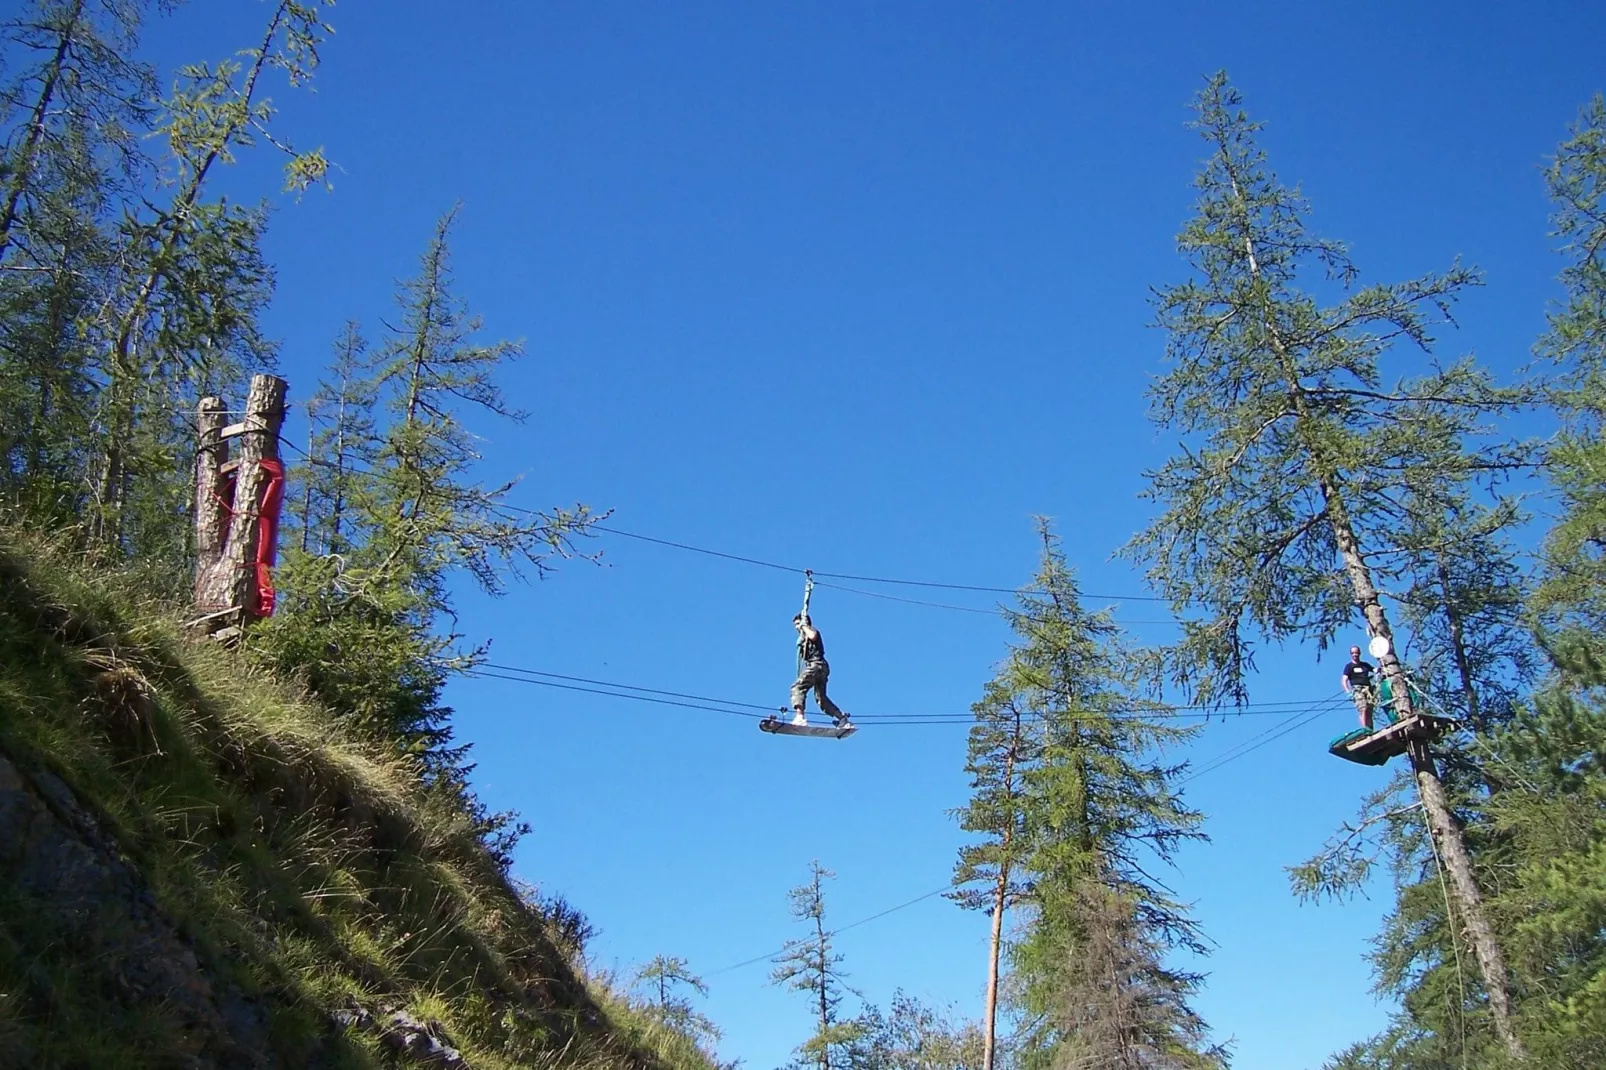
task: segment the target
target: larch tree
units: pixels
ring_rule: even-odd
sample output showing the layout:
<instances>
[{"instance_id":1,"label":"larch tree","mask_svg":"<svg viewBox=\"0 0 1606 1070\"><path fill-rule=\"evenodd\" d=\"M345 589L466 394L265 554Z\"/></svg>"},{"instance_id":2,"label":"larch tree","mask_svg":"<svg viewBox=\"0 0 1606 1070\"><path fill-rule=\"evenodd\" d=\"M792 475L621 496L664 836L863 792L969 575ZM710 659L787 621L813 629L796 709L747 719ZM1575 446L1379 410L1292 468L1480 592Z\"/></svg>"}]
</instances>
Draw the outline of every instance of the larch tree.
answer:
<instances>
[{"instance_id":1,"label":"larch tree","mask_svg":"<svg viewBox=\"0 0 1606 1070\"><path fill-rule=\"evenodd\" d=\"M93 325L104 352L97 428L101 455L95 479L93 535L106 544L124 540L124 511L139 458L135 429L150 423L141 412L163 402L150 391L151 383L185 383L215 393L240 359L263 366L272 352L256 330L256 314L266 300L272 277L259 251L265 213L206 198L208 181L219 166L232 163L241 150L263 141L286 154L285 187L299 191L324 180L329 166L321 150L298 151L270 128L273 111L264 75L280 71L292 86L312 78L328 27L323 21L324 0L275 0L259 44L226 61L182 67L155 128L166 148L161 177L171 192L166 204L149 212L127 213L120 226L118 255L125 264Z\"/></svg>"},{"instance_id":2,"label":"larch tree","mask_svg":"<svg viewBox=\"0 0 1606 1070\"><path fill-rule=\"evenodd\" d=\"M102 363L86 327L104 293L115 286L120 266L114 238L118 219L151 171L140 142L152 119L156 85L152 67L134 58L145 5L134 0L32 0L0 23L0 229L0 476L10 497L39 514L70 522L78 516Z\"/></svg>"},{"instance_id":3,"label":"larch tree","mask_svg":"<svg viewBox=\"0 0 1606 1070\"><path fill-rule=\"evenodd\" d=\"M976 722L969 731L967 771L971 776L971 800L955 813L963 830L982 838L961 847L952 879L955 891L949 894L962 908L990 912L990 933L985 1001L982 1019L984 1070L992 1070L996 1064L1000 969L1005 915L1029 889L1023 881L1023 862L1030 850L1022 796L1025 773L1038 761L1040 734L1012 687L1015 665L1007 661L972 709Z\"/></svg>"},{"instance_id":4,"label":"larch tree","mask_svg":"<svg viewBox=\"0 0 1606 1070\"><path fill-rule=\"evenodd\" d=\"M1046 521L1038 521L1043 546L1040 570L1008 616L1016 638L1001 684L1036 736L1034 758L1022 771L1019 804L1025 852L1019 863L1024 921L1012 955L1026 1028L1020 1042L1023 1066L1151 1069L1220 1067L1225 1053L1208 1041L1206 1025L1188 1004L1200 983L1199 975L1167 965L1166 956L1180 949L1199 956L1206 949L1185 909L1148 871L1171 862L1182 843L1202 839L1199 815L1184 805L1172 783L1182 767L1165 763L1162 752L1181 743L1193 732L1169 722L1167 707L1144 696L1138 659L1126 648L1108 613L1085 610L1073 573Z\"/></svg>"},{"instance_id":5,"label":"larch tree","mask_svg":"<svg viewBox=\"0 0 1606 1070\"><path fill-rule=\"evenodd\" d=\"M1566 300L1552 315L1537 350L1556 367L1551 396L1564 428L1548 452L1548 472L1561 512L1544 543L1541 582L1534 601L1544 634L1551 643L1592 648L1595 661L1606 652L1606 515L1606 98L1598 94L1586 107L1546 173L1554 206L1553 223L1567 262L1560 276Z\"/></svg>"},{"instance_id":6,"label":"larch tree","mask_svg":"<svg viewBox=\"0 0 1606 1070\"><path fill-rule=\"evenodd\" d=\"M468 422L483 416L517 421L522 415L506 403L496 376L521 351L515 342L479 340L482 324L455 290L448 244L455 208L437 223L414 277L402 282L396 298L402 314L379 343L369 348L351 325L335 345L333 370L320 394L311 456L298 473L305 481L302 499L320 545L288 554L282 570L287 614L260 624L253 640L266 659L302 673L314 693L374 735L420 757L443 789L467 797L465 749L451 745L450 710L440 699L449 676L474 665L481 651L459 647L460 636L441 624L455 621L448 583L455 574L468 574L487 594L501 594L511 579L550 568L550 556L570 553L572 539L584 533L591 514L582 506L545 512L515 508L506 500L516 481L486 483L478 477L479 441ZM501 842L489 835L493 851L505 856Z\"/></svg>"},{"instance_id":7,"label":"larch tree","mask_svg":"<svg viewBox=\"0 0 1606 1070\"><path fill-rule=\"evenodd\" d=\"M1301 637L1325 646L1360 617L1369 634L1395 641L1380 587L1410 485L1459 482L1518 463L1493 445L1472 449L1484 421L1518 401L1470 361L1426 366L1386 384L1381 361L1407 346L1430 353L1433 327L1477 276L1460 266L1398 284L1362 286L1343 246L1308 233L1304 200L1277 180L1256 143L1257 130L1223 73L1212 78L1197 100L1195 124L1209 151L1198 178L1197 210L1177 240L1193 276L1157 291L1157 323L1166 330L1169 368L1150 390L1155 423L1184 436L1177 453L1149 478L1162 513L1122 551L1145 565L1149 580L1179 614L1195 613L1166 659L1173 677L1203 703L1243 702L1253 661L1252 632L1276 642ZM1414 778L1475 955L1498 1035L1513 1056L1522 1052L1510 1015L1509 977L1465 840L1426 746L1415 744L1410 755ZM1402 715L1417 712L1401 663L1394 649L1378 660ZM1324 305L1302 283L1333 294L1335 303Z\"/></svg>"},{"instance_id":8,"label":"larch tree","mask_svg":"<svg viewBox=\"0 0 1606 1070\"><path fill-rule=\"evenodd\" d=\"M697 1011L688 993L706 997L709 988L702 979L690 971L689 964L684 958L659 955L637 970L634 980L635 988L646 995L651 1012L666 1026L681 1033L699 1044L715 1041L720 1037L720 1030L707 1016Z\"/></svg>"},{"instance_id":9,"label":"larch tree","mask_svg":"<svg viewBox=\"0 0 1606 1070\"><path fill-rule=\"evenodd\" d=\"M379 436L373 410L378 400L378 386L366 367L367 344L356 321L348 322L334 344L329 372L307 404L308 438L305 461L293 474L302 487L302 509L298 520L300 550L321 556L336 555L365 541L365 532L356 527L362 515L361 507L378 451Z\"/></svg>"},{"instance_id":10,"label":"larch tree","mask_svg":"<svg viewBox=\"0 0 1606 1070\"><path fill-rule=\"evenodd\" d=\"M838 1009L847 989L841 954L833 947L833 933L826 925L825 881L836 876L816 860L811 863L809 882L789 890L790 915L811 930L807 936L789 941L776 960L771 976L772 983L806 995L816 1024L814 1034L797 1049L800 1064L817 1066L821 1070L850 1070L857 1062L855 1051L864 1029L857 1020L843 1020Z\"/></svg>"},{"instance_id":11,"label":"larch tree","mask_svg":"<svg viewBox=\"0 0 1606 1070\"><path fill-rule=\"evenodd\" d=\"M875 1007L867 1008L859 1020L864 1030L859 1045L858 1063L866 1070L982 1070L984 1063L984 1039L978 1023L955 1019L952 1013L928 1005L900 989L895 991L885 1014Z\"/></svg>"}]
</instances>

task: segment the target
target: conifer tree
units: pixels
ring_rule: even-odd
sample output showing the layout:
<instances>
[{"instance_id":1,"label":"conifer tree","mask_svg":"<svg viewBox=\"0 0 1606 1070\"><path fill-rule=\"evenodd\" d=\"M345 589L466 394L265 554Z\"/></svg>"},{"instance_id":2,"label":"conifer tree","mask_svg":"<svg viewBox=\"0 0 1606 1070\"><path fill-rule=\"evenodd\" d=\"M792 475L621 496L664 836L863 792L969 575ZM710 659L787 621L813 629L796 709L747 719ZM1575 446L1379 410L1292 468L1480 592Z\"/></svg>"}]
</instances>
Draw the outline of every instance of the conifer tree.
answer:
<instances>
[{"instance_id":1,"label":"conifer tree","mask_svg":"<svg viewBox=\"0 0 1606 1070\"><path fill-rule=\"evenodd\" d=\"M461 780L440 693L449 675L474 663L475 652L458 650L457 636L436 627L453 612L446 584L455 571L468 572L487 593L499 593L525 566L543 572L551 554L565 554L590 520L585 507L546 513L512 509L505 501L513 482L486 487L472 472L480 458L466 421L475 411L516 421L522 416L507 404L494 377L502 364L520 353L515 342L478 342L481 322L454 291L448 240L456 209L440 219L421 259L420 272L397 293L402 317L375 351L368 351L353 324L336 343L333 379L319 393L319 429L303 477L312 491L307 509L321 547L306 555L287 555L284 572L293 619L264 627L262 641L270 657L306 673L316 693L377 733L427 757L438 773Z\"/></svg>"},{"instance_id":2,"label":"conifer tree","mask_svg":"<svg viewBox=\"0 0 1606 1070\"><path fill-rule=\"evenodd\" d=\"M150 215L128 213L120 226L119 256L126 265L95 324L105 350L98 424L101 453L95 484L93 534L104 543L117 544L125 538L124 511L139 455L130 456L143 409L150 407L149 384L196 378L213 389L233 358L264 366L271 353L255 330L255 319L272 281L259 252L264 213L204 199L208 179L219 164L230 164L240 150L263 140L286 154L286 187L298 190L325 179L328 165L321 150L299 153L269 127L273 111L262 76L279 69L293 86L311 79L328 26L322 20L322 0L276 0L259 44L226 61L182 67L156 130L166 144L172 193L167 205Z\"/></svg>"},{"instance_id":3,"label":"conifer tree","mask_svg":"<svg viewBox=\"0 0 1606 1070\"><path fill-rule=\"evenodd\" d=\"M0 391L0 488L39 518L70 522L77 517L102 361L84 329L103 293L114 287L118 263L113 235L117 219L149 172L141 147L156 93L153 69L133 58L145 5L134 0L32 0L0 24L0 139Z\"/></svg>"},{"instance_id":4,"label":"conifer tree","mask_svg":"<svg viewBox=\"0 0 1606 1070\"><path fill-rule=\"evenodd\" d=\"M706 996L709 988L701 978L690 972L688 962L683 958L658 955L638 970L634 979L637 989L646 992L651 1010L660 1022L701 1044L717 1040L721 1031L708 1017L697 1011L689 996L681 993L687 989L700 996Z\"/></svg>"},{"instance_id":5,"label":"conifer tree","mask_svg":"<svg viewBox=\"0 0 1606 1070\"><path fill-rule=\"evenodd\" d=\"M984 1058L982 1030L977 1023L953 1020L952 1014L930 1006L900 989L895 991L886 1014L873 1007L867 1008L859 1019L864 1032L858 1044L858 1064L866 1070L981 1070Z\"/></svg>"},{"instance_id":6,"label":"conifer tree","mask_svg":"<svg viewBox=\"0 0 1606 1070\"><path fill-rule=\"evenodd\" d=\"M983 1039L982 1068L992 1070L996 1063L1000 968L1005 914L1028 890L1022 879L1023 863L1030 849L1022 796L1024 775L1039 759L1039 734L1012 688L1015 666L1009 662L985 688L982 699L972 707L977 723L970 729L967 771L972 775L970 804L956 812L962 829L983 836L981 842L961 846L954 872L952 898L966 909L989 911L991 921L985 1002L982 1020Z\"/></svg>"},{"instance_id":7,"label":"conifer tree","mask_svg":"<svg viewBox=\"0 0 1606 1070\"><path fill-rule=\"evenodd\" d=\"M835 877L816 860L811 865L809 882L789 890L791 916L812 930L807 936L789 941L777 959L771 975L772 983L807 995L816 1024L814 1034L797 1049L800 1064L817 1066L821 1070L848 1070L856 1065L855 1048L864 1031L860 1022L840 1018L839 1007L847 988L841 966L842 956L833 948L833 934L825 925L824 881Z\"/></svg>"},{"instance_id":8,"label":"conifer tree","mask_svg":"<svg viewBox=\"0 0 1606 1070\"><path fill-rule=\"evenodd\" d=\"M1401 342L1429 351L1432 327L1476 276L1460 266L1400 284L1356 287L1357 272L1340 244L1314 237L1305 228L1306 205L1269 171L1237 92L1218 74L1199 95L1196 125L1210 152L1198 179L1198 211L1178 238L1194 277L1158 291L1158 323L1167 330L1170 369L1151 390L1155 422L1189 437L1178 453L1150 477L1162 514L1126 548L1179 613L1203 611L1167 656L1174 677L1204 702L1243 702L1253 657L1249 629L1277 642L1297 636L1327 644L1359 614L1371 635L1395 638L1378 583L1389 576L1386 556L1410 486L1455 485L1521 462L1494 445L1471 449L1483 419L1520 401L1468 361L1426 367L1421 374L1386 385L1380 364ZM1514 1056L1522 1051L1510 1018L1508 977L1464 838L1426 748L1414 747L1411 757L1416 783L1443 857L1501 1039ZM1414 713L1414 700L1393 650L1379 660L1401 713ZM1300 282L1313 272L1347 291L1338 303L1323 307Z\"/></svg>"},{"instance_id":9,"label":"conifer tree","mask_svg":"<svg viewBox=\"0 0 1606 1070\"><path fill-rule=\"evenodd\" d=\"M505 577L526 566L544 572L549 554L565 552L590 519L584 507L547 513L509 509L505 498L516 482L487 487L465 476L480 457L460 412L465 408L520 422L524 415L509 405L493 378L498 367L520 355L522 347L508 340L484 344L474 340L483 325L453 292L448 241L457 213L455 208L440 219L422 258L419 275L404 284L398 296L402 319L374 359L374 381L388 418L377 453L374 486L373 573L380 581L402 585L436 609L444 606L443 579L450 570L463 569L491 594L503 590Z\"/></svg>"},{"instance_id":10,"label":"conifer tree","mask_svg":"<svg viewBox=\"0 0 1606 1070\"><path fill-rule=\"evenodd\" d=\"M1549 474L1562 510L1545 540L1542 581L1534 601L1549 642L1592 647L1598 658L1606 645L1606 519L1606 333L1606 97L1597 94L1586 107L1546 173L1554 206L1553 223L1568 261L1561 274L1566 303L1553 314L1537 349L1558 369L1550 398L1563 419L1563 430L1548 452Z\"/></svg>"},{"instance_id":11,"label":"conifer tree","mask_svg":"<svg viewBox=\"0 0 1606 1070\"><path fill-rule=\"evenodd\" d=\"M1164 956L1177 949L1203 954L1196 924L1148 871L1154 861L1169 862L1183 842L1201 839L1198 814L1184 806L1171 783L1181 767L1164 764L1159 753L1185 740L1192 731L1167 723L1165 707L1142 696L1136 659L1125 650L1109 614L1086 611L1074 577L1046 521L1038 521L1043 550L1040 571L1008 617L1017 639L1004 670L989 689L1003 690L1034 736L1031 758L1021 771L1022 901L1027 916L1013 955L1021 1004L1030 1027L1022 1039L1024 1065L1151 1068L1218 1067L1224 1054L1206 1040L1206 1027L1187 1002L1200 983L1198 975L1167 966Z\"/></svg>"},{"instance_id":12,"label":"conifer tree","mask_svg":"<svg viewBox=\"0 0 1606 1070\"><path fill-rule=\"evenodd\" d=\"M367 344L357 322L348 322L335 344L328 378L324 379L306 406L309 429L306 462L293 474L302 485L302 514L299 521L300 550L321 555L339 554L365 541L365 532L358 527L362 514L362 497L368 491L380 439L374 414L379 390L366 365Z\"/></svg>"}]
</instances>

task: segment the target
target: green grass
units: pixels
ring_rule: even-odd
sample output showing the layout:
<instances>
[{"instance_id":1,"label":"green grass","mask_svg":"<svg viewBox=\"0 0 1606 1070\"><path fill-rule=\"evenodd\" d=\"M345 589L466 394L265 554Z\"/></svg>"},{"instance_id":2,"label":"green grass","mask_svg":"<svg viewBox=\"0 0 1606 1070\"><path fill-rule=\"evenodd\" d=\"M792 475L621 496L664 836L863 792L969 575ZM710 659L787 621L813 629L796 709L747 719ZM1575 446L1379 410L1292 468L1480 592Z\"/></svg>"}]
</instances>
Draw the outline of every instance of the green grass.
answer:
<instances>
[{"instance_id":1,"label":"green grass","mask_svg":"<svg viewBox=\"0 0 1606 1070\"><path fill-rule=\"evenodd\" d=\"M371 1036L333 1027L330 1012L343 1007L403 1007L417 1018L438 1020L474 1067L630 1067L702 1070L711 1064L695 1045L581 975L554 942L543 917L524 903L475 838L469 816L426 793L412 762L343 732L337 718L234 652L182 641L175 608L150 595L147 577L97 567L39 538L0 527L0 752L20 767L59 775L137 868L160 910L190 940L206 976L266 1008L270 1053L284 1066L373 1067L391 1065ZM176 1065L186 1042L164 1007L120 992L116 956L86 954L47 903L30 899L0 875L0 1063L111 1069ZM90 947L114 946L117 933L90 934Z\"/></svg>"}]
</instances>

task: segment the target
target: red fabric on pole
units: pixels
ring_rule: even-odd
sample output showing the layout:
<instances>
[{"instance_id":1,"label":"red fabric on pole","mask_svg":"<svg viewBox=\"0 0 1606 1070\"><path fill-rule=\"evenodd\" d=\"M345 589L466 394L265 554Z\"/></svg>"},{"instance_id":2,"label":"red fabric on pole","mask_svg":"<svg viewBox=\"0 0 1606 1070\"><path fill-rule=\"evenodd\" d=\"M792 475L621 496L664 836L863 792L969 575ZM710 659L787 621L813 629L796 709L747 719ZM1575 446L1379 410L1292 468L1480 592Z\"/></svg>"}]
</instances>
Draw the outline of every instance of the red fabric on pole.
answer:
<instances>
[{"instance_id":1,"label":"red fabric on pole","mask_svg":"<svg viewBox=\"0 0 1606 1070\"><path fill-rule=\"evenodd\" d=\"M263 487L258 515L258 543L255 562L256 576L253 615L260 618L273 615L277 595L272 583L272 568L276 560L277 531L285 482L285 468L279 460L263 458L259 463L269 477Z\"/></svg>"}]
</instances>

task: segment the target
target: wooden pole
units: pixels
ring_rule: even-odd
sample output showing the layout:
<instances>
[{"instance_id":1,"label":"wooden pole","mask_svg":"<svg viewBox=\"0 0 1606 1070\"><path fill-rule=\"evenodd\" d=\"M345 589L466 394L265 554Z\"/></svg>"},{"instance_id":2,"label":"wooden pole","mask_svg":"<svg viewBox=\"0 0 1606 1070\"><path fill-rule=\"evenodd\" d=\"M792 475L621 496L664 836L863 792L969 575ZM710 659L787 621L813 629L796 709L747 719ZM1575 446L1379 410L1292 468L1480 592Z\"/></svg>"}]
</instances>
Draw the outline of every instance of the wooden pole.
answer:
<instances>
[{"instance_id":1,"label":"wooden pole","mask_svg":"<svg viewBox=\"0 0 1606 1070\"><path fill-rule=\"evenodd\" d=\"M211 616L225 614L219 623L228 623L226 614L231 610L241 625L251 618L259 526L259 503L269 475L260 462L277 459L279 431L283 421L286 381L270 375L253 376L242 423L219 433L234 433L239 439L238 461L233 462L233 493L227 505L222 544L213 560L197 578L196 611ZM219 465L220 480L224 469Z\"/></svg>"}]
</instances>

